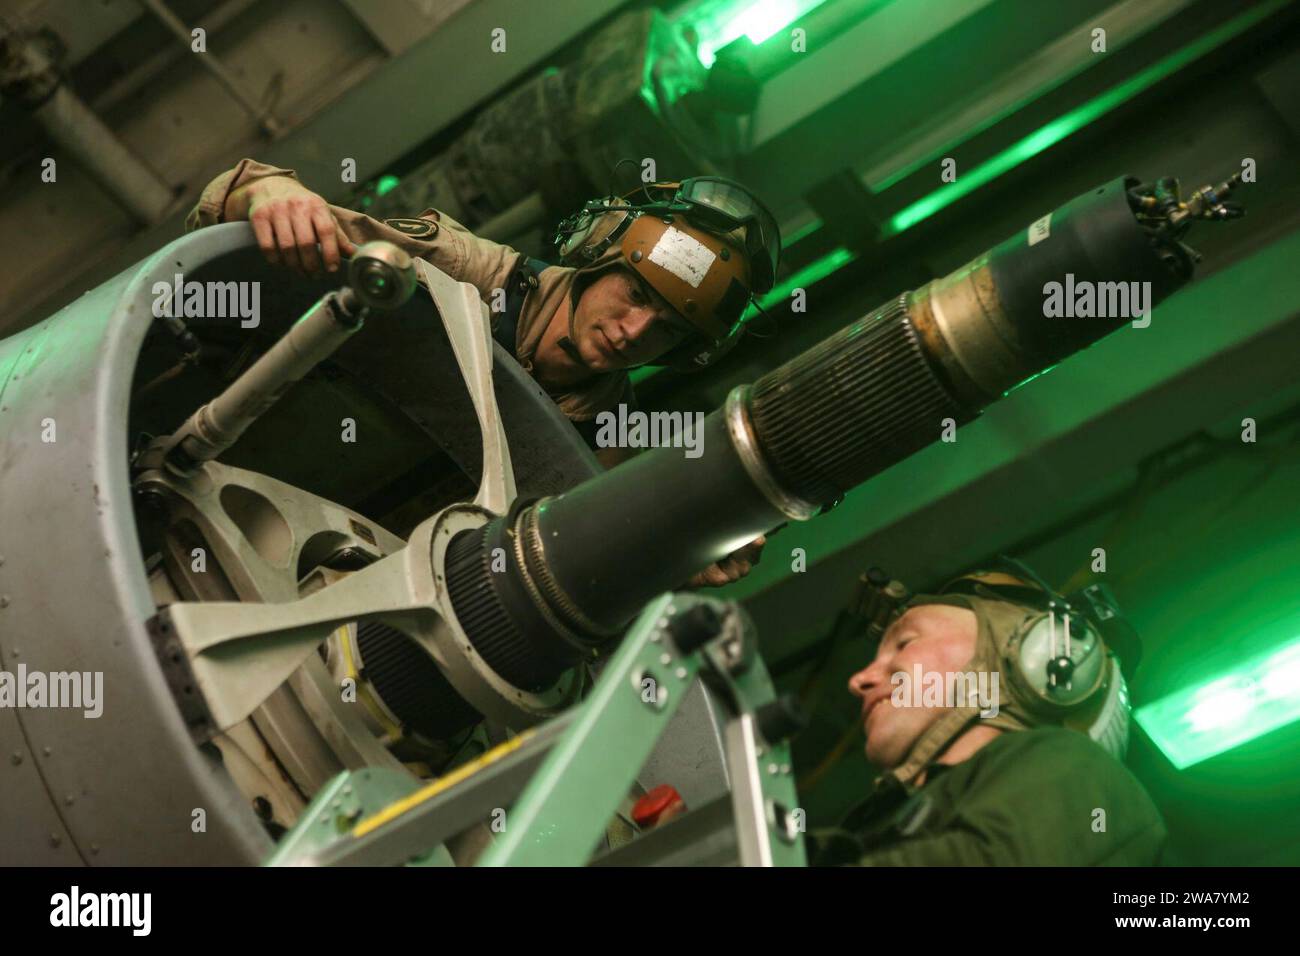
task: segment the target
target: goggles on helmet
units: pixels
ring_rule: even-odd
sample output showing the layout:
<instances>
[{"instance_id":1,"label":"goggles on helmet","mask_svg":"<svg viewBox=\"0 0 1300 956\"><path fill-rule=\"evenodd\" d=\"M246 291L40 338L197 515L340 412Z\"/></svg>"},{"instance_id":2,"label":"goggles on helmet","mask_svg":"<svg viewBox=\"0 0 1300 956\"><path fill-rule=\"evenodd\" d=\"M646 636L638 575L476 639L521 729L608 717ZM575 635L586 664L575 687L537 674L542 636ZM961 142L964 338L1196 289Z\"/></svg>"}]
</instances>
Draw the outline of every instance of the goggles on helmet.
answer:
<instances>
[{"instance_id":1,"label":"goggles on helmet","mask_svg":"<svg viewBox=\"0 0 1300 956\"><path fill-rule=\"evenodd\" d=\"M608 198L588 204L560 224L555 241L564 256L570 247L587 242L587 256L594 259L620 237L636 216L644 213L681 215L707 231L724 234L743 229L746 256L750 264L752 293L762 294L774 286L781 246L779 227L767 207L741 185L723 177L704 176L691 178L677 183L655 183L633 190L620 199ZM623 214L618 218L609 220L606 234L600 237L591 235L598 217L608 213ZM634 201L638 193L650 200L642 204Z\"/></svg>"},{"instance_id":2,"label":"goggles on helmet","mask_svg":"<svg viewBox=\"0 0 1300 956\"><path fill-rule=\"evenodd\" d=\"M690 178L681 182L675 195L668 205L672 211L681 212L709 228L727 231L743 227L747 254L751 262L755 292L767 292L774 285L781 247L779 227L771 213L754 195L733 181L721 177L706 176Z\"/></svg>"}]
</instances>

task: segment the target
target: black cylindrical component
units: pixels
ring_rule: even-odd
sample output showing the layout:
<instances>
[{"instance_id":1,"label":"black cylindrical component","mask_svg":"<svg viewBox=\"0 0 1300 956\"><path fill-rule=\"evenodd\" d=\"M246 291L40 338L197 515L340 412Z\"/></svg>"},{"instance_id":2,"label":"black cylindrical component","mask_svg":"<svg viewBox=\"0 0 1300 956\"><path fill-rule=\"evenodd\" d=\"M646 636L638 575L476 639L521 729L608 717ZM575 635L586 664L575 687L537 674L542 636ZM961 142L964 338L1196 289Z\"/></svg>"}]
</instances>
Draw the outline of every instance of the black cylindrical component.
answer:
<instances>
[{"instance_id":1,"label":"black cylindrical component","mask_svg":"<svg viewBox=\"0 0 1300 956\"><path fill-rule=\"evenodd\" d=\"M1034 358L1031 376L1082 349L1136 318L1139 305L1149 310L1186 283L1163 257L1132 211L1127 190L1140 184L1135 177L1123 177L1083 194L998 245L988 255L988 263L1003 311L1014 325L1018 348ZM1066 316L1047 316L1048 283L1059 283L1061 301L1067 308ZM1071 315L1073 304L1086 287L1094 299L1091 312L1115 314Z\"/></svg>"},{"instance_id":2,"label":"black cylindrical component","mask_svg":"<svg viewBox=\"0 0 1300 956\"><path fill-rule=\"evenodd\" d=\"M974 416L956 403L929 363L909 319L905 298L899 297L759 379L753 387L750 410L764 458L783 488L808 502L827 504L867 478L939 438L945 417L960 425Z\"/></svg>"},{"instance_id":3,"label":"black cylindrical component","mask_svg":"<svg viewBox=\"0 0 1300 956\"><path fill-rule=\"evenodd\" d=\"M648 451L560 496L539 503L537 517L542 560L567 601L604 628L622 627L651 597L682 585L691 575L786 520L786 516L758 490L733 448L723 410L705 417L699 457L686 457L684 450L666 447Z\"/></svg>"},{"instance_id":4,"label":"black cylindrical component","mask_svg":"<svg viewBox=\"0 0 1300 956\"><path fill-rule=\"evenodd\" d=\"M929 358L958 401L970 408L984 408L1013 388L1129 322L1146 324L1148 311L1187 281L1173 265L1165 241L1148 232L1132 211L1127 190L1138 182L1127 176L1088 192L1045 216L952 273L907 295L908 312Z\"/></svg>"}]
</instances>

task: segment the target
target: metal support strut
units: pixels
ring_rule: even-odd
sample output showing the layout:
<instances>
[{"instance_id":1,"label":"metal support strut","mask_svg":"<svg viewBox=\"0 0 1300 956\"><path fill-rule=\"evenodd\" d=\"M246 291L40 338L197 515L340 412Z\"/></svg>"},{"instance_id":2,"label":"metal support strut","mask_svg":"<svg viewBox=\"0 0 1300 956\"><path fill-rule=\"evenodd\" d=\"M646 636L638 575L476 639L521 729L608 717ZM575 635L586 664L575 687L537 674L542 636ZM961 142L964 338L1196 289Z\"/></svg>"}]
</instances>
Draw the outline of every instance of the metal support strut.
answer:
<instances>
[{"instance_id":1,"label":"metal support strut","mask_svg":"<svg viewBox=\"0 0 1300 956\"><path fill-rule=\"evenodd\" d=\"M649 602L602 671L590 695L576 708L513 739L436 781L392 799L391 780L384 801L371 800L369 814L361 816L355 803L341 804L337 794L375 789L372 770L340 774L306 810L269 865L389 865L428 861L429 850L486 816L493 807L507 808L496 840L476 863L481 866L577 866L590 862L606 828L693 681L706 680L730 715L725 731L727 771L732 783L731 815L734 826L734 861L744 865L804 865L806 861L788 743L783 738L794 725L770 717L782 709L768 675L752 646L752 629L738 604L671 592ZM665 826L663 837L694 832L690 817L702 813L717 816L717 807L698 808Z\"/></svg>"}]
</instances>

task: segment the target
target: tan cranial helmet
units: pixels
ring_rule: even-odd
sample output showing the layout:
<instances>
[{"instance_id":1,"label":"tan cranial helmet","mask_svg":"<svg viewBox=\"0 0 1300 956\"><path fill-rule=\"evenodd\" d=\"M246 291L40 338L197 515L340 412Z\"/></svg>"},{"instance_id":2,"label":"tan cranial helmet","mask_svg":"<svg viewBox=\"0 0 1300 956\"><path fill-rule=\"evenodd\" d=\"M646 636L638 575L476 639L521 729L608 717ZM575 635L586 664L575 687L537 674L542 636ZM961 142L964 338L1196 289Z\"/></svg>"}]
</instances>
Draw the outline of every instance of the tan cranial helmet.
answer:
<instances>
[{"instance_id":1,"label":"tan cranial helmet","mask_svg":"<svg viewBox=\"0 0 1300 956\"><path fill-rule=\"evenodd\" d=\"M739 184L717 177L700 177L680 182L651 184L626 195L594 201L561 224L557 238L563 264L577 267L571 301L571 318L582 291L597 278L615 267L636 273L700 334L655 361L660 364L707 363L733 345L740 330L740 321L753 296L771 290L779 257L780 239L775 220L761 203Z\"/></svg>"},{"instance_id":2,"label":"tan cranial helmet","mask_svg":"<svg viewBox=\"0 0 1300 956\"><path fill-rule=\"evenodd\" d=\"M960 735L977 723L1012 732L1049 724L1067 727L1087 734L1117 759L1123 758L1128 738L1129 713L1127 688L1117 660L1104 644L1096 628L1081 615L1071 611L1031 581L1001 572L974 572L950 582L936 594L917 594L905 606L941 604L966 608L975 613L978 626L976 650L967 670L998 675L996 715L981 716L981 702L969 702L953 707L920 735L901 764L889 772L907 789L915 789L914 779Z\"/></svg>"},{"instance_id":3,"label":"tan cranial helmet","mask_svg":"<svg viewBox=\"0 0 1300 956\"><path fill-rule=\"evenodd\" d=\"M749 302L752 283L750 266L743 249L725 237L711 234L678 217L640 216L624 232L621 244L622 258L683 317L716 345L728 336Z\"/></svg>"}]
</instances>

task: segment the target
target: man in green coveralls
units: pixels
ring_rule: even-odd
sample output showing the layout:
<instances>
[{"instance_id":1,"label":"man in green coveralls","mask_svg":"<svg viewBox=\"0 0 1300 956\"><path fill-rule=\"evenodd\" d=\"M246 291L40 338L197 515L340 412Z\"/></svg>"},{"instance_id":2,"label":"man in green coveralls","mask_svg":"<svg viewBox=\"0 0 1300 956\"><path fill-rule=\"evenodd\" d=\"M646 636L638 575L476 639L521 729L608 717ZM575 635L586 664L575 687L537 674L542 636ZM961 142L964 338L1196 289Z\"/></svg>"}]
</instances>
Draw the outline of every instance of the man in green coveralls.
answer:
<instances>
[{"instance_id":1,"label":"man in green coveralls","mask_svg":"<svg viewBox=\"0 0 1300 956\"><path fill-rule=\"evenodd\" d=\"M867 760L882 771L869 796L846 816L839 828L809 835L815 865L1157 865L1167 833L1160 815L1144 788L1121 763L1128 727L1127 693L1112 658L1106 684L1070 713L1045 716L1013 672L1025 628L1044 615L1040 604L1009 599L1031 587L1025 580L994 572L966 576L940 594L915 596L885 631L873 662L850 678L849 691L861 700ZM898 693L908 683L897 675L982 673L995 699L936 700Z\"/></svg>"}]
</instances>

